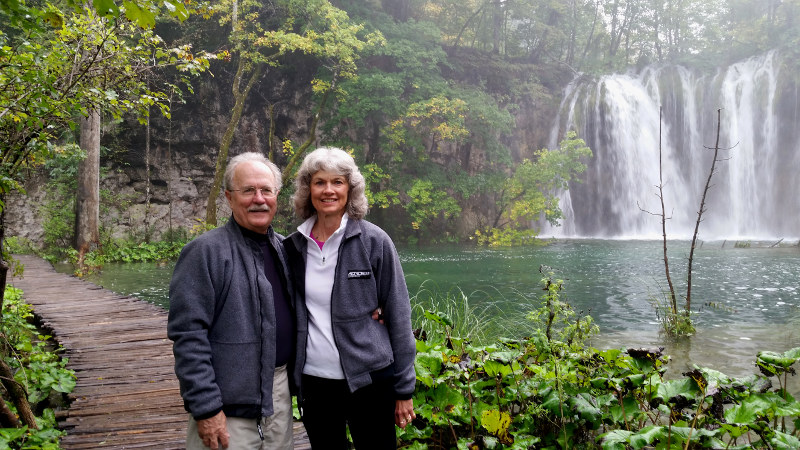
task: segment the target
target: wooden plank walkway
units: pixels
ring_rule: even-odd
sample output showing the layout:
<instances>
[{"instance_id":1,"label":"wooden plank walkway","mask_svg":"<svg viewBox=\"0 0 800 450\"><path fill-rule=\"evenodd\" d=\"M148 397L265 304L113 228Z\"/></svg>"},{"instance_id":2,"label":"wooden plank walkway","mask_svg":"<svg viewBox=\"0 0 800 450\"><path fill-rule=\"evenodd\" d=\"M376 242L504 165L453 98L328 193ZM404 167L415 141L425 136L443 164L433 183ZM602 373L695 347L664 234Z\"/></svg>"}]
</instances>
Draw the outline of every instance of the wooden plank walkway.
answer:
<instances>
[{"instance_id":1,"label":"wooden plank walkway","mask_svg":"<svg viewBox=\"0 0 800 450\"><path fill-rule=\"evenodd\" d=\"M34 306L35 313L43 325L65 349L65 356L69 358L68 367L76 372L77 384L70 397L70 408L57 414L59 426L68 433L61 441L62 449L116 448L121 449L184 449L188 415L184 410L173 368L172 344L166 336L167 313L164 309L133 297L120 295L69 275L58 273L46 260L33 256L21 255L16 257L25 267L23 277L10 280L9 285L22 289L25 301ZM295 422L295 449L311 449L301 423Z\"/></svg>"}]
</instances>

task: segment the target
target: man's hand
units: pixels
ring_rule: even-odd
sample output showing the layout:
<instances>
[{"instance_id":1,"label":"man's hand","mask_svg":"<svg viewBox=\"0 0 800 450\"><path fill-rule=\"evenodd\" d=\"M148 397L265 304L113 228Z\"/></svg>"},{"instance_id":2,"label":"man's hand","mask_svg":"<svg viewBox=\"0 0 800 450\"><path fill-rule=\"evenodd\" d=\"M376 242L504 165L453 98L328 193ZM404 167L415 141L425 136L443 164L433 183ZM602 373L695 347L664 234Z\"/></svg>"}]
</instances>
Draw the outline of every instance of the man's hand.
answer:
<instances>
[{"instance_id":1,"label":"man's hand","mask_svg":"<svg viewBox=\"0 0 800 450\"><path fill-rule=\"evenodd\" d=\"M222 448L228 448L230 434L227 432L226 421L226 415L221 411L216 415L207 419L197 420L198 433L205 446L213 450L220 450L219 444Z\"/></svg>"}]
</instances>

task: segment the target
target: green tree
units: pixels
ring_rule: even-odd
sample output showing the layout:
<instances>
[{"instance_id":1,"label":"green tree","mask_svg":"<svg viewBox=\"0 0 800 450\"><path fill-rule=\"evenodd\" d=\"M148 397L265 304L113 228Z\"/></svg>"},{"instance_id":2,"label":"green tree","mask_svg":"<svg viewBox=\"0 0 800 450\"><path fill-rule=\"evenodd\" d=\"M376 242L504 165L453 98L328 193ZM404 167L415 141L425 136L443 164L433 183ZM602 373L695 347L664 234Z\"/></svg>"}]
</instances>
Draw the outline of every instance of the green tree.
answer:
<instances>
[{"instance_id":1,"label":"green tree","mask_svg":"<svg viewBox=\"0 0 800 450\"><path fill-rule=\"evenodd\" d=\"M493 245L509 245L520 244L537 236L538 232L529 225L542 218L555 225L561 217L561 211L558 200L558 193L568 189L568 183L573 180L586 169L585 159L592 156L592 152L574 131L569 131L556 150L542 149L537 151L534 160L525 160L517 166L512 176L502 181L495 198L498 209L492 226L479 235L481 243Z\"/></svg>"},{"instance_id":2,"label":"green tree","mask_svg":"<svg viewBox=\"0 0 800 450\"><path fill-rule=\"evenodd\" d=\"M171 12L181 15L186 8L168 1L156 3L148 1L125 2L126 19L114 2L101 0L93 2L98 9L85 9L81 1L30 6L22 1L4 0L0 18L9 25L0 32L0 150L0 299L5 289L8 265L3 255L5 204L6 195L13 190L21 190L21 181L25 171L39 166L54 157L55 147L51 144L74 125L78 117L88 115L89 110L104 109L117 118L127 111L146 113L148 106L156 105L166 112L167 108L160 93L149 89L134 76L145 70L131 63L138 57L164 65L172 65L188 72L201 71L207 64L207 58L191 56L188 47L170 49L148 29L142 29L137 24L147 22L145 18L157 15L160 4L173 6ZM16 399L25 424L35 428L36 424L29 420L24 399ZM136 28L138 40L129 41L124 31ZM100 34L101 45L86 44L94 42L95 32L107 30ZM104 24L100 30L91 26L98 23ZM97 20L96 14L102 15L107 19ZM108 52L108 48L115 48L118 52Z\"/></svg>"},{"instance_id":3,"label":"green tree","mask_svg":"<svg viewBox=\"0 0 800 450\"><path fill-rule=\"evenodd\" d=\"M156 67L173 66L187 73L195 73L204 69L208 62L205 57L190 54L189 47L169 48L150 29L143 29L121 16L99 19L93 10L68 8L63 10L51 4L34 8L22 3L15 3L1 14L10 26L0 33L0 110L0 218L4 212L4 198L7 193L20 187L19 181L23 171L37 166L54 155L49 142L62 136L80 116L88 116L89 110L102 108L114 117L119 117L128 110L144 116L150 106L159 106L163 112L168 113L164 94L148 88L141 78ZM0 244L5 228L0 220Z\"/></svg>"},{"instance_id":4,"label":"green tree","mask_svg":"<svg viewBox=\"0 0 800 450\"><path fill-rule=\"evenodd\" d=\"M81 262L84 254L99 243L100 122L102 109L116 119L129 110L142 119L149 116L151 108L160 109L164 115L169 115L168 95L165 91L175 88L160 75L165 68L176 65L194 74L205 69L208 63L204 55L194 61L186 46L182 54L170 50L164 41L150 29L133 25L126 17L112 15L100 16L92 10L79 10L64 15L63 27L56 32L67 51L72 53L73 66L80 68L92 66L91 72L101 76L84 77L80 88L97 96L83 96L80 140L88 158L80 165L76 207L75 247L79 252ZM124 10L135 9L135 5L125 3Z\"/></svg>"},{"instance_id":5,"label":"green tree","mask_svg":"<svg viewBox=\"0 0 800 450\"><path fill-rule=\"evenodd\" d=\"M312 81L312 88L320 98L314 118L308 131L308 138L292 155L284 171L287 176L307 149L316 139L316 130L320 114L325 108L331 94L337 93L339 80L355 77L356 64L361 52L370 45L378 45L381 41L380 34L362 34L363 26L352 22L344 11L337 8L326 0L299 1L295 0L281 0L269 3L252 0L227 0L208 4L207 14L218 17L220 25L230 27L229 41L231 56L237 60L237 69L231 89L234 100L234 105L217 155L214 180L208 196L205 221L209 224L217 224L217 202L230 148L250 91L268 68L280 68L285 62L285 55L300 53L312 56L321 69L319 76Z\"/></svg>"}]
</instances>

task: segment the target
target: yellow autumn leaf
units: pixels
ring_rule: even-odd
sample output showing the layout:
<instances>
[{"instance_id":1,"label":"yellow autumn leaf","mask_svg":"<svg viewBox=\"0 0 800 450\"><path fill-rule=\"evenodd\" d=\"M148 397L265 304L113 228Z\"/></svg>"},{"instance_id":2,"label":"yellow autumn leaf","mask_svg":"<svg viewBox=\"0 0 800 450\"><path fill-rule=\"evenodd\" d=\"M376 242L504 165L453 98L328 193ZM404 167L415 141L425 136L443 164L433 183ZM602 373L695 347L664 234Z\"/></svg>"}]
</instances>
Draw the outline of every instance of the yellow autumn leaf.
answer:
<instances>
[{"instance_id":1,"label":"yellow autumn leaf","mask_svg":"<svg viewBox=\"0 0 800 450\"><path fill-rule=\"evenodd\" d=\"M482 412L481 419L481 425L491 434L496 436L501 435L505 435L511 423L511 418L509 414L498 410L486 410Z\"/></svg>"}]
</instances>

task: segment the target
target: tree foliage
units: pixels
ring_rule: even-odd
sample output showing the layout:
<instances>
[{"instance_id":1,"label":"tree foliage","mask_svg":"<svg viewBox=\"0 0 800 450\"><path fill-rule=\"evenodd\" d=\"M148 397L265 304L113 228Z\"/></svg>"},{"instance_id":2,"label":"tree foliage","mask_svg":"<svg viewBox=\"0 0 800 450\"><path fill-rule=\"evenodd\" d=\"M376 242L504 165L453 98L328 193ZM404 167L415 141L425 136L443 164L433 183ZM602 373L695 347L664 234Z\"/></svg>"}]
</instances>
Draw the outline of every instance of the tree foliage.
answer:
<instances>
[{"instance_id":1,"label":"tree foliage","mask_svg":"<svg viewBox=\"0 0 800 450\"><path fill-rule=\"evenodd\" d=\"M0 194L4 194L17 187L20 170L36 166L53 157L53 147L47 144L57 138L75 122L77 115L86 115L91 108L101 108L116 119L129 112L142 116L149 114L149 108L156 107L168 115L165 91L148 87L147 79L155 70L171 66L186 74L196 73L207 68L209 55L193 55L189 46L170 48L150 30L141 28L123 18L107 19L98 18L89 10L62 10L50 4L40 8L24 8L24 18L13 14L9 33L0 32L0 93L0 147L2 154L0 165Z\"/></svg>"},{"instance_id":2,"label":"tree foliage","mask_svg":"<svg viewBox=\"0 0 800 450\"><path fill-rule=\"evenodd\" d=\"M625 70L651 63L682 63L697 66L715 65L774 47L797 53L800 0L567 0L407 0L401 1L311 0L179 2L171 0L95 1L91 11L109 24L150 26L164 14L182 18L196 10L199 24L184 36L221 52L225 60L215 64L215 70L231 73L231 117L219 147L217 174L220 179L230 146L237 144L239 116L247 114L250 89L260 90L271 123L268 154L284 168L286 180L311 145L337 145L352 150L362 165L380 168L381 175L370 179L369 191L377 210L396 232L417 238L470 236L474 230L504 229L505 236L496 242L515 242L536 234L525 229L537 214L553 223L560 213L555 192L558 179L549 184L534 178L559 175L546 171L538 175L537 164L553 164L550 154L534 151L547 143L546 132L521 127L540 128L548 119L530 117L556 104L555 93L577 74ZM42 38L24 40L22 36L47 36L69 16L62 11L82 11L80 1L64 0L55 15L18 0L2 0L13 26L1 36L20 65L26 64L15 49L57 68L71 59L64 53L51 55L20 47L44 42ZM33 142L46 142L72 121L71 112L102 102L105 108L119 104L119 112L157 106L162 98L128 96L134 89L114 90L85 83L74 87L82 92L83 105L63 105ZM301 99L311 118L285 135L275 137L275 124L287 121L275 104L284 100L264 91L263 79L281 79L304 65L312 66L313 80L307 87L295 87L294 100ZM207 221L214 222L221 178L209 194ZM42 77L42 86L55 86L54 72L22 72L25 77ZM20 86L18 96L28 95L40 102L49 94L23 94L31 90ZM19 121L47 117L37 111L17 116ZM3 113L3 130L11 130L10 113ZM9 96L3 108L26 99ZM422 207L424 201L436 198L435 207ZM47 147L42 145L39 159L47 158ZM11 187L17 178L6 177L4 183Z\"/></svg>"},{"instance_id":3,"label":"tree foliage","mask_svg":"<svg viewBox=\"0 0 800 450\"><path fill-rule=\"evenodd\" d=\"M230 147L250 92L267 68L279 68L284 65L286 56L293 54L309 55L320 68L319 75L311 81L312 91L321 99L317 107L317 114L327 106L329 95L337 93L339 80L354 78L360 53L370 46L380 45L382 38L379 33L362 33L363 26L350 20L346 12L334 6L326 0L299 1L295 0L284 0L268 3L252 0L226 0L204 3L202 10L207 17L216 17L221 27L229 27L228 43L232 57L237 59L237 69L231 89L235 102L217 155L214 181L208 196L205 222L216 225L216 202L221 186ZM292 152L284 170L284 176L290 175L294 167L311 144L315 141L317 120L316 116L308 131L308 139Z\"/></svg>"},{"instance_id":4,"label":"tree foliage","mask_svg":"<svg viewBox=\"0 0 800 450\"><path fill-rule=\"evenodd\" d=\"M586 169L586 160L593 155L583 140L577 137L575 131L570 131L556 150L543 149L536 151L534 160L524 159L515 169L512 175L505 179L498 180L500 185L496 192L495 200L499 207L494 223L482 233L478 233L479 241L491 245L508 245L521 244L537 235L536 227L531 225L542 219L556 226L562 215L558 200L558 194L568 189L568 184Z\"/></svg>"},{"instance_id":5,"label":"tree foliage","mask_svg":"<svg viewBox=\"0 0 800 450\"><path fill-rule=\"evenodd\" d=\"M121 7L110 1L96 0L92 9L81 2L51 3L29 5L22 1L6 0L0 16L9 26L0 32L0 163L0 255L3 255L5 197L11 190L20 189L21 178L25 171L41 165L55 156L55 142L71 129L79 116L87 116L91 110L104 110L117 119L127 112L145 116L153 105L168 115L166 96L160 89L150 87L148 78L158 69L173 67L187 74L196 73L206 68L209 60L204 56L191 55L189 46L170 48L150 29L146 17L159 11L156 3L124 1ZM15 389L9 391L26 426L36 428L27 399ZM6 261L0 256L0 294L4 293L8 266ZM181 15L185 8L169 1L164 1L173 6L173 12ZM121 11L130 12L135 22L122 15ZM8 367L0 360L0 370L5 374Z\"/></svg>"}]
</instances>

